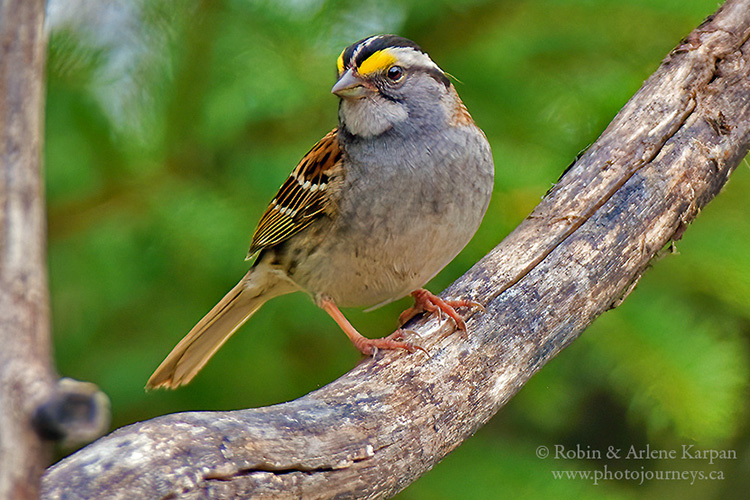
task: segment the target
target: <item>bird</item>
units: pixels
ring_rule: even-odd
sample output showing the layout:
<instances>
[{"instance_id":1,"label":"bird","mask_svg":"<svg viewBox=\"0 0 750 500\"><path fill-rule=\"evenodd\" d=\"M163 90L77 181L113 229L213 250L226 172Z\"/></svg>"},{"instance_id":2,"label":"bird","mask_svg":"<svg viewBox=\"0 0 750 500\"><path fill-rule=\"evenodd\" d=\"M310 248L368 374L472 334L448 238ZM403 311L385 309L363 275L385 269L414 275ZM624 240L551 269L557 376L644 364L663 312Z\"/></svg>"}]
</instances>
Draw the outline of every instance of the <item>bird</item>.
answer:
<instances>
[{"instance_id":1,"label":"bird","mask_svg":"<svg viewBox=\"0 0 750 500\"><path fill-rule=\"evenodd\" d=\"M337 59L337 79L331 91L338 99L338 124L306 153L269 203L253 234L247 258L255 261L241 281L182 338L149 379L146 388L174 388L189 383L228 338L269 299L297 291L305 291L319 307L328 313L363 355L374 355L380 350L402 349L411 352L424 348L405 341L402 328L385 338L364 338L341 313L340 307L378 307L411 294L416 303L399 316L400 326L420 312L446 313L460 330L466 330L465 322L455 309L480 305L470 300L444 300L422 288L464 248L480 225L490 201L494 180L494 163L490 146L484 132L476 125L448 76L415 41L394 34L380 34L361 39L344 49Z\"/></svg>"}]
</instances>

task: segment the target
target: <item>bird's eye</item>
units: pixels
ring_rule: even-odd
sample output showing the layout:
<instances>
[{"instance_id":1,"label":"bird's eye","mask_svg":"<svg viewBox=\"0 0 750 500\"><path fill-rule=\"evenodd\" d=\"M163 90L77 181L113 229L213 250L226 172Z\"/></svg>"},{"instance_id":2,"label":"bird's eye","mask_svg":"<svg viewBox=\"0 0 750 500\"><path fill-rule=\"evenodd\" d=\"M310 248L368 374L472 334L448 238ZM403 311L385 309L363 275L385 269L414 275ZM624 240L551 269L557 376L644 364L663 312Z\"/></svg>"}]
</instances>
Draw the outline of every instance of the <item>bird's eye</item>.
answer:
<instances>
[{"instance_id":1,"label":"bird's eye","mask_svg":"<svg viewBox=\"0 0 750 500\"><path fill-rule=\"evenodd\" d=\"M395 81L397 81L402 78L403 74L403 69L399 66L392 66L388 69L387 74L387 76L390 80Z\"/></svg>"}]
</instances>

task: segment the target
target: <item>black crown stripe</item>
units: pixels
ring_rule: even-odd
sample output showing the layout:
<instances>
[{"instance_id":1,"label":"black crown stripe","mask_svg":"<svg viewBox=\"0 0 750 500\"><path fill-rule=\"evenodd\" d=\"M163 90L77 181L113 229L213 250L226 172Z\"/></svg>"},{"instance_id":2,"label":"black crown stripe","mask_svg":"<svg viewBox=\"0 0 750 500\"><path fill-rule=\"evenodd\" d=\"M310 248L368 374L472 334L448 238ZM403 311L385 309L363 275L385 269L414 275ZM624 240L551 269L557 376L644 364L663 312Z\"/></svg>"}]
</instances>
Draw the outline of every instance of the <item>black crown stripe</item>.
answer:
<instances>
[{"instance_id":1,"label":"black crown stripe","mask_svg":"<svg viewBox=\"0 0 750 500\"><path fill-rule=\"evenodd\" d=\"M420 46L414 42L410 40L400 36L390 34L379 36L371 41L357 53L355 62L351 60L358 47L373 37L368 37L358 41L346 48L343 54L343 60L347 68L352 66L352 62L354 62L354 66L358 66L377 51L387 48L394 48L398 47L411 48L423 53L425 53Z\"/></svg>"}]
</instances>

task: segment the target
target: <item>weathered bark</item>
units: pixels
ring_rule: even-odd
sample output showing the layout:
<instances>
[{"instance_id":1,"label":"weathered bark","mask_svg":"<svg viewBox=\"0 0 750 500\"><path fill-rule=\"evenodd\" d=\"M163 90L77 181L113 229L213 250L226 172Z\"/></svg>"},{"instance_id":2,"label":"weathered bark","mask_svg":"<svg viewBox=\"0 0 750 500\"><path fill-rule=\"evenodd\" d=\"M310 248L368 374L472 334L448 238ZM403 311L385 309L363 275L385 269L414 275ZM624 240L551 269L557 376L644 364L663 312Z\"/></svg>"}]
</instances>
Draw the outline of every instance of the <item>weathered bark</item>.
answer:
<instances>
[{"instance_id":1,"label":"weathered bark","mask_svg":"<svg viewBox=\"0 0 750 500\"><path fill-rule=\"evenodd\" d=\"M50 460L48 445L43 442L32 426L32 416L36 409L53 392L55 377L51 367L46 259L45 218L41 169L41 147L43 128L43 84L46 43L43 31L44 0L2 0L0 4L0 168L0 281L0 475L0 499L19 500L37 498L39 478Z\"/></svg>"},{"instance_id":2,"label":"weathered bark","mask_svg":"<svg viewBox=\"0 0 750 500\"><path fill-rule=\"evenodd\" d=\"M365 361L340 379L295 401L264 408L227 412L198 412L169 415L122 428L52 467L44 478L44 499L134 498L229 499L240 498L387 498L402 490L489 420L539 368L574 340L595 318L624 298L656 253L671 240L678 239L703 206L716 195L748 150L750 136L750 0L729 0L711 20L697 29L671 53L593 145L516 230L445 292L446 296L471 298L485 305L486 313L474 312L468 320L469 338L453 333L452 323L429 317L412 324L428 354L386 353Z\"/></svg>"},{"instance_id":3,"label":"weathered bark","mask_svg":"<svg viewBox=\"0 0 750 500\"><path fill-rule=\"evenodd\" d=\"M43 29L45 2L41 0L0 0L0 500L38 499L39 479L51 459L50 448L53 439L73 443L87 442L101 435L108 426L108 399L94 385L66 379L58 380L51 362L48 291L46 269L46 232L41 152L43 128L43 98L46 39Z\"/></svg>"}]
</instances>

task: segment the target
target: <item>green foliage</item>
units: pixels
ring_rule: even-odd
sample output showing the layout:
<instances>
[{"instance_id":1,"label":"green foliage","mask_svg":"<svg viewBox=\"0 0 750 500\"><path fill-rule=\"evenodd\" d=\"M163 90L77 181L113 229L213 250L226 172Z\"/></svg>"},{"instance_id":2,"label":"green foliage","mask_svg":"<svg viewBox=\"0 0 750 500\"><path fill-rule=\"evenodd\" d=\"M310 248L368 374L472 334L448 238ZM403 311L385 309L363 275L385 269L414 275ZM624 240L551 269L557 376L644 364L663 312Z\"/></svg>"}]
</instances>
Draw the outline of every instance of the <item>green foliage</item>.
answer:
<instances>
[{"instance_id":1,"label":"green foliage","mask_svg":"<svg viewBox=\"0 0 750 500\"><path fill-rule=\"evenodd\" d=\"M607 315L591 329L591 336L606 337L590 340L593 353L623 404L629 407L630 417L635 421L643 420L650 437L655 438L667 430L679 437L709 445L717 445L731 438L741 422L748 370L746 355L747 347L736 319L728 318L719 312L707 311L697 315L688 298L681 300L673 294L651 297L639 292L627 302L620 313ZM622 353L637 353L637 356L622 356ZM675 340L679 338L679 348L675 348Z\"/></svg>"},{"instance_id":2,"label":"green foliage","mask_svg":"<svg viewBox=\"0 0 750 500\"><path fill-rule=\"evenodd\" d=\"M112 397L115 427L168 412L260 406L295 398L332 380L352 367L359 358L334 323L302 294L279 298L264 306L189 387L173 392L144 393L145 379L181 337L247 270L244 257L255 223L278 186L309 147L336 124L336 99L330 95L336 55L350 42L376 32L397 32L420 42L439 65L458 78L457 89L492 143L497 172L495 195L483 225L468 248L429 285L438 292L468 268L523 219L571 161L594 140L665 55L717 5L709 0L529 0L524 2L393 0L363 3L343 0L174 2L161 0L133 4L118 23L99 23L95 13L56 27L50 42L46 148L50 275L56 352L60 373L99 384ZM742 452L739 460L710 465L670 458L641 461L537 458L538 446L607 450L607 446L678 449L685 443L701 448L741 450L750 438L746 424L749 369L750 263L745 257L750 241L750 178L745 164L677 244L678 253L659 261L620 308L603 316L581 338L540 371L491 423L398 497L404 500L471 498L742 498ZM602 470L603 466L651 470L723 470L724 481L606 481L598 485L582 479L553 479L552 470ZM371 313L347 311L354 325L373 337L389 333L406 300Z\"/></svg>"}]
</instances>

